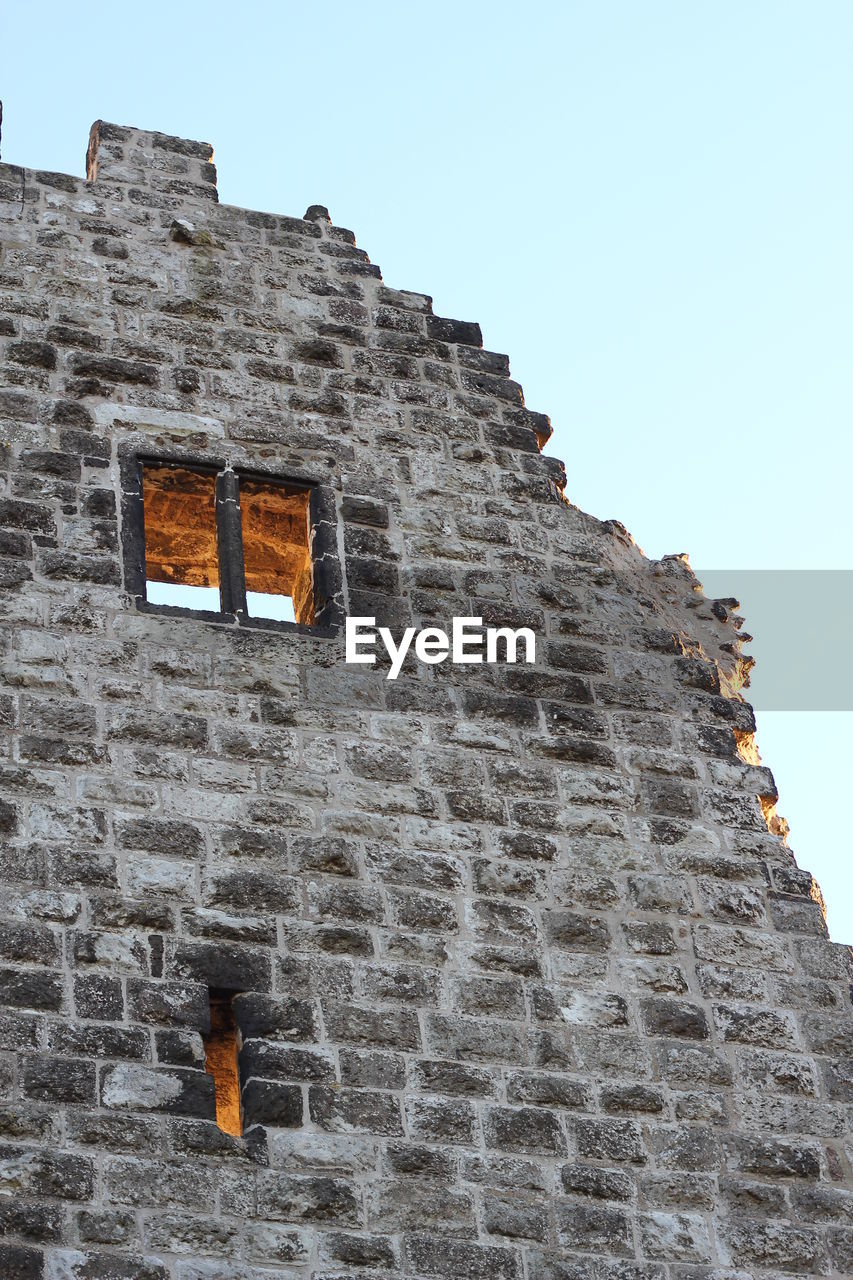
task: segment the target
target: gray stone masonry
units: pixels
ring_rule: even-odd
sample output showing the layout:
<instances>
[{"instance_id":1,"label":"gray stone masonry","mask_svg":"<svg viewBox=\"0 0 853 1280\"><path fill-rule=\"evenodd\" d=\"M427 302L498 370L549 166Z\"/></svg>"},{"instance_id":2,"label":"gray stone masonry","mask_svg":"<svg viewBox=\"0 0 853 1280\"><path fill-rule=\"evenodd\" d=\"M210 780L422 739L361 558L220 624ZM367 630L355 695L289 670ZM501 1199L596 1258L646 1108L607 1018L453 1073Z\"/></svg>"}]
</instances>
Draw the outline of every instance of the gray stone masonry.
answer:
<instances>
[{"instance_id":1,"label":"gray stone masonry","mask_svg":"<svg viewBox=\"0 0 853 1280\"><path fill-rule=\"evenodd\" d=\"M352 237L313 205L303 220L218 205L210 146L98 122L88 150L88 179L0 165L0 609L2 613L0 991L0 1274L4 1280L400 1280L737 1280L853 1274L853 1024L850 953L827 939L818 888L787 850L770 772L756 763L734 602L707 601L683 558L647 561L618 522L598 522L567 503L563 465L541 453L549 422L526 408L505 357L483 349L479 325L435 316L429 296L389 288ZM326 547L314 571L329 612L317 630L152 611L134 590L133 460L141 455L240 468L316 484ZM400 678L343 664L343 612L402 628L472 615L536 631L537 666L425 666L408 658ZM237 991L244 1136L220 1131L203 1050L210 987Z\"/></svg>"}]
</instances>

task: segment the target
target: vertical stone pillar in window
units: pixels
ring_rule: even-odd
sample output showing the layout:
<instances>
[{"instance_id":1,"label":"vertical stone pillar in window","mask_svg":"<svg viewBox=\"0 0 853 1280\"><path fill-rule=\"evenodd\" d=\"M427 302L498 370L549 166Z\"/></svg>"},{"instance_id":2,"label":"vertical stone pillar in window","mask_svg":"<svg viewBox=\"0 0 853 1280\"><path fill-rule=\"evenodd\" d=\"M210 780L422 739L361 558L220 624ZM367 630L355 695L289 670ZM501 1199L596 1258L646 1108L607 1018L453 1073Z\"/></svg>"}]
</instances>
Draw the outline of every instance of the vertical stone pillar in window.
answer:
<instances>
[{"instance_id":1,"label":"vertical stone pillar in window","mask_svg":"<svg viewBox=\"0 0 853 1280\"><path fill-rule=\"evenodd\" d=\"M216 477L216 500L218 535L218 551L222 612L228 614L246 614L246 587L241 528L240 487L237 475L232 470L225 470Z\"/></svg>"}]
</instances>

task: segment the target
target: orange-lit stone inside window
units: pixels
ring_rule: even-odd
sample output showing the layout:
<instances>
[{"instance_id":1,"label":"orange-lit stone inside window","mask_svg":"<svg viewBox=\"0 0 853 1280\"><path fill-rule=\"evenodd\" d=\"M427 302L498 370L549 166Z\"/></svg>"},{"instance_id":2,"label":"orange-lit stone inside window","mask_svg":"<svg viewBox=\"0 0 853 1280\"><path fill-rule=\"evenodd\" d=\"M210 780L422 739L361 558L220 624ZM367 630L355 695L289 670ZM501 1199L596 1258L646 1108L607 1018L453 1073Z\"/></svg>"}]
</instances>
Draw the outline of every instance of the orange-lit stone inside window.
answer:
<instances>
[{"instance_id":1,"label":"orange-lit stone inside window","mask_svg":"<svg viewBox=\"0 0 853 1280\"><path fill-rule=\"evenodd\" d=\"M143 466L143 490L146 581L214 589L219 583L216 524L215 475L172 466Z\"/></svg>"},{"instance_id":2,"label":"orange-lit stone inside window","mask_svg":"<svg viewBox=\"0 0 853 1280\"><path fill-rule=\"evenodd\" d=\"M237 1032L229 996L217 996L211 993L210 1004L211 1026L209 1034L204 1037L206 1057L206 1071L214 1078L217 1126L223 1131L234 1136L240 1136L242 1132L241 1099L238 1065L238 1051Z\"/></svg>"},{"instance_id":3,"label":"orange-lit stone inside window","mask_svg":"<svg viewBox=\"0 0 853 1280\"><path fill-rule=\"evenodd\" d=\"M240 479L240 499L246 588L249 615L287 618L288 614L275 608L283 596L292 600L293 621L308 624L313 623L314 609L312 573L309 540L309 496L307 491L293 489L286 486Z\"/></svg>"}]
</instances>

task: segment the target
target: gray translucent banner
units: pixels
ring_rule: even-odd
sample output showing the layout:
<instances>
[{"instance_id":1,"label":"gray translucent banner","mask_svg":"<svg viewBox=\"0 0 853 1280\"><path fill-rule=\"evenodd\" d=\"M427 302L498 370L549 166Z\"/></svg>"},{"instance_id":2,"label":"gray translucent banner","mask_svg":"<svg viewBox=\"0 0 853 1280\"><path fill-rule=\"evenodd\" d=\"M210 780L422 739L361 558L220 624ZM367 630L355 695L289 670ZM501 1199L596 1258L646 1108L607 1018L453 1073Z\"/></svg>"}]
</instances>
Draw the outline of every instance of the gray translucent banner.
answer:
<instances>
[{"instance_id":1,"label":"gray translucent banner","mask_svg":"<svg viewBox=\"0 0 853 1280\"><path fill-rule=\"evenodd\" d=\"M739 612L744 618L743 630L754 638L743 651L755 658L750 684L743 694L758 711L853 711L853 666L851 650L853 631L853 570L694 570L707 598L736 597L740 602Z\"/></svg>"}]
</instances>

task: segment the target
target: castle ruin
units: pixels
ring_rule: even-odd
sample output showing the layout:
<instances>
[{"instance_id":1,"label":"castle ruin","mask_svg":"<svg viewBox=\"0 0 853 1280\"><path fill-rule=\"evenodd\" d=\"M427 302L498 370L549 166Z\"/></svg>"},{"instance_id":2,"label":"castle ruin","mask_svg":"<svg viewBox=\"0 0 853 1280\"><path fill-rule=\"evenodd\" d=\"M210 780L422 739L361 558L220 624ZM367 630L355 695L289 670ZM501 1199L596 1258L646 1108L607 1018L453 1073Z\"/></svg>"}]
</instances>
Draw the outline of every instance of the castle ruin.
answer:
<instances>
[{"instance_id":1,"label":"castle ruin","mask_svg":"<svg viewBox=\"0 0 853 1280\"><path fill-rule=\"evenodd\" d=\"M429 296L389 288L353 238L316 205L298 219L219 205L209 145L97 122L83 178L0 165L0 583L3 750L0 759L0 1220L1 1280L763 1280L853 1274L853 1022L850 951L828 941L817 886L786 848L772 776L757 760L735 601L707 600L683 558L647 561L618 522L593 520L566 501L564 466L542 452L549 420L527 409L504 356L483 348L478 324L435 316ZM466 618L536 635L536 663L423 661L412 651L393 681L381 649L373 666L344 662L344 622L359 616L398 634Z\"/></svg>"}]
</instances>

